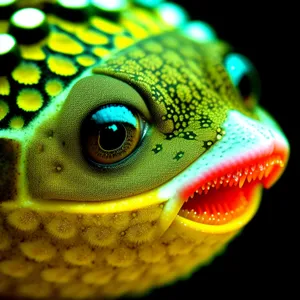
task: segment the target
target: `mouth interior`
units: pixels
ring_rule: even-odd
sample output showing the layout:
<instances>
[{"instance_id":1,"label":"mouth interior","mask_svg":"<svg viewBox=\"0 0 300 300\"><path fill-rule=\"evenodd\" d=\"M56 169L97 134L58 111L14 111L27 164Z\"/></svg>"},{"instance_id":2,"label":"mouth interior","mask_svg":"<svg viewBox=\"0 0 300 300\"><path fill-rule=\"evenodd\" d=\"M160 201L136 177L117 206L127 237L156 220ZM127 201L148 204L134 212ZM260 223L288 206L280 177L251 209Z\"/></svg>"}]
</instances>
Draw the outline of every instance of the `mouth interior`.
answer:
<instances>
[{"instance_id":1,"label":"mouth interior","mask_svg":"<svg viewBox=\"0 0 300 300\"><path fill-rule=\"evenodd\" d=\"M209 193L200 195L197 192L193 198L190 197L187 202L185 202L179 214L181 216L203 224L218 225L226 224L233 219L241 215L247 208L252 198L252 192L258 183L257 182L247 183L241 188L237 186L229 187L223 187L217 190L213 188Z\"/></svg>"},{"instance_id":2,"label":"mouth interior","mask_svg":"<svg viewBox=\"0 0 300 300\"><path fill-rule=\"evenodd\" d=\"M193 184L199 188L189 188L189 196L179 212L180 216L202 224L217 225L223 225L240 216L247 210L250 202L256 200L253 196L253 192L258 185L262 185L268 187L270 186L270 181L274 182L274 178L277 177L284 164L282 160L279 156L273 156L262 159L255 163L248 164L238 169L227 170L220 175L213 178L209 178L203 183Z\"/></svg>"}]
</instances>

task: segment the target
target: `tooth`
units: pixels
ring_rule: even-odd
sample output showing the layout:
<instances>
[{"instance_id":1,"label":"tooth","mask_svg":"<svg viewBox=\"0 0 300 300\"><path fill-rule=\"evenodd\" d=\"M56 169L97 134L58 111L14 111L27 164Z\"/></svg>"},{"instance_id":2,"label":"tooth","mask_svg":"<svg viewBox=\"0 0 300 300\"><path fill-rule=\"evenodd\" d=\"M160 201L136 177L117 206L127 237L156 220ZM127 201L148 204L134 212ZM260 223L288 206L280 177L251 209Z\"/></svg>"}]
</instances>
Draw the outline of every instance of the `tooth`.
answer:
<instances>
[{"instance_id":1,"label":"tooth","mask_svg":"<svg viewBox=\"0 0 300 300\"><path fill-rule=\"evenodd\" d=\"M229 187L232 187L235 181L233 180L235 179L231 179L229 183Z\"/></svg>"},{"instance_id":2,"label":"tooth","mask_svg":"<svg viewBox=\"0 0 300 300\"><path fill-rule=\"evenodd\" d=\"M214 215L217 215L217 210L215 206L215 205L212 204L212 211Z\"/></svg>"},{"instance_id":3,"label":"tooth","mask_svg":"<svg viewBox=\"0 0 300 300\"><path fill-rule=\"evenodd\" d=\"M254 181L257 177L259 173L257 170L253 173L253 179Z\"/></svg>"},{"instance_id":4,"label":"tooth","mask_svg":"<svg viewBox=\"0 0 300 300\"><path fill-rule=\"evenodd\" d=\"M228 203L224 203L223 205L225 209L226 213L225 211L225 215L228 215L230 210L227 204Z\"/></svg>"},{"instance_id":5,"label":"tooth","mask_svg":"<svg viewBox=\"0 0 300 300\"><path fill-rule=\"evenodd\" d=\"M239 182L239 187L241 188L243 186L246 179L246 175L242 175Z\"/></svg>"},{"instance_id":6,"label":"tooth","mask_svg":"<svg viewBox=\"0 0 300 300\"><path fill-rule=\"evenodd\" d=\"M259 180L261 180L262 179L264 175L264 171L261 171L258 176Z\"/></svg>"},{"instance_id":7,"label":"tooth","mask_svg":"<svg viewBox=\"0 0 300 300\"><path fill-rule=\"evenodd\" d=\"M194 191L197 193L198 193L198 190Z\"/></svg>"},{"instance_id":8,"label":"tooth","mask_svg":"<svg viewBox=\"0 0 300 300\"><path fill-rule=\"evenodd\" d=\"M271 166L269 166L265 172L265 175L264 173L265 177L268 177L273 168L272 164Z\"/></svg>"},{"instance_id":9,"label":"tooth","mask_svg":"<svg viewBox=\"0 0 300 300\"><path fill-rule=\"evenodd\" d=\"M248 182L251 182L252 180L252 174L248 174L247 179Z\"/></svg>"},{"instance_id":10,"label":"tooth","mask_svg":"<svg viewBox=\"0 0 300 300\"><path fill-rule=\"evenodd\" d=\"M247 168L245 168L244 173L246 175L248 175L249 171L249 169Z\"/></svg>"}]
</instances>

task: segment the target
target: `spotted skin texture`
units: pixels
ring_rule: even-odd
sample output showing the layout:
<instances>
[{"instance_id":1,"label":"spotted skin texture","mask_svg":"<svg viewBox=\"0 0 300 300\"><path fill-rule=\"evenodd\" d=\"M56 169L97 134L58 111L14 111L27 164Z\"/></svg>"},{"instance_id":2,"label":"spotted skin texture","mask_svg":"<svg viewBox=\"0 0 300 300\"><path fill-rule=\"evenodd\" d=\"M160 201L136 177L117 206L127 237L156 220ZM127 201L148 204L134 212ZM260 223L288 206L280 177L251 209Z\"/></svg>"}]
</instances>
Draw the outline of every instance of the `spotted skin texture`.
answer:
<instances>
[{"instance_id":1,"label":"spotted skin texture","mask_svg":"<svg viewBox=\"0 0 300 300\"><path fill-rule=\"evenodd\" d=\"M77 299L108 295L116 297L128 293L142 293L151 287L162 285L178 277L183 277L200 264L206 264L210 261L212 252L218 252L223 249L223 244L231 239L236 234L233 232L221 235L209 235L199 233L196 238L185 234L172 226L166 231L162 237L150 244L146 243L155 229L154 225L160 216L164 205L155 205L138 211L125 212L117 214L95 215L76 215L65 213L41 213L23 209L2 212L2 220L7 220L0 226L0 233L1 241L0 245L1 255L0 269L1 275L1 292L10 291L11 286L17 287L15 295L31 297L66 297ZM37 293L36 286L44 286L45 289L39 288Z\"/></svg>"},{"instance_id":2,"label":"spotted skin texture","mask_svg":"<svg viewBox=\"0 0 300 300\"><path fill-rule=\"evenodd\" d=\"M21 115L24 120L24 125L21 127L26 127L51 101L56 94L49 93L47 86L48 80L55 80L60 82L66 86L69 84L89 66L99 64L105 56L116 50L129 46L140 39L140 31L144 32L143 38L147 37L154 33L162 32L168 28L162 22L154 25L155 20L158 21L154 15L143 12L136 11L136 13L129 12L123 15L120 24L102 18L97 16L91 16L88 23L77 23L73 24L68 21L59 18L51 14L48 18L51 30L49 37L34 45L20 45L23 61L9 76L0 76L0 100L4 101L9 107L9 112L6 116L0 123L0 129L10 128L9 122L14 115ZM26 105L19 105L14 101L22 92L30 87L33 92L37 90L41 93L43 101L42 106L28 111ZM149 23L137 22L135 31L128 29L128 21L132 23L131 19L136 20L140 13L144 14Z\"/></svg>"},{"instance_id":3,"label":"spotted skin texture","mask_svg":"<svg viewBox=\"0 0 300 300\"><path fill-rule=\"evenodd\" d=\"M224 122L228 110L234 108L248 114L243 106L239 95L233 86L222 64L222 57L212 46L195 43L176 32L171 32L138 43L133 47L128 48L105 62L98 68L94 69L94 73L108 74L124 80L135 85L150 97L149 105L155 112L155 117L161 130L165 133L165 139L182 138L188 140L195 140L207 129L217 130L220 124ZM215 52L215 59L207 54Z\"/></svg>"},{"instance_id":4,"label":"spotted skin texture","mask_svg":"<svg viewBox=\"0 0 300 300\"><path fill-rule=\"evenodd\" d=\"M189 277L196 270L206 265L223 252L228 244L254 216L259 204L261 189L246 190L250 198L247 208L234 207L240 211L237 218L229 209L223 217L230 214L230 222L219 224L221 212L202 216L207 222L201 223L196 213L181 209L188 197L183 197L183 192L206 167L211 168L209 173L218 174L215 183L238 186L234 176L242 178L239 162L247 173L243 178L253 175L248 169L256 164L244 165L244 158L233 156L245 137L249 142L242 153L252 147L254 154L262 160L263 152L255 151L263 146L276 140L286 143L278 128L263 113L247 108L240 93L232 82L222 60L232 48L218 39L197 41L186 34L181 26L171 24L161 15L156 7L149 9L133 3L113 16L102 11L85 10L90 13L84 22L73 22L60 14L54 1L25 1L19 1L16 8L34 6L46 12L50 34L34 44L19 44L22 61L10 72L0 76L0 299L102 299L126 296L142 296L154 289ZM87 160L82 151L81 126L88 115L100 106L115 103L127 106L140 115L147 128L133 155L112 167L96 166ZM266 160L264 168L282 167L287 158L280 151ZM236 169L225 168L229 179L225 181L215 161L222 158ZM0 21L0 32L8 32L8 20ZM201 187L206 194L214 183L213 179ZM243 129L232 133L243 125Z\"/></svg>"}]
</instances>

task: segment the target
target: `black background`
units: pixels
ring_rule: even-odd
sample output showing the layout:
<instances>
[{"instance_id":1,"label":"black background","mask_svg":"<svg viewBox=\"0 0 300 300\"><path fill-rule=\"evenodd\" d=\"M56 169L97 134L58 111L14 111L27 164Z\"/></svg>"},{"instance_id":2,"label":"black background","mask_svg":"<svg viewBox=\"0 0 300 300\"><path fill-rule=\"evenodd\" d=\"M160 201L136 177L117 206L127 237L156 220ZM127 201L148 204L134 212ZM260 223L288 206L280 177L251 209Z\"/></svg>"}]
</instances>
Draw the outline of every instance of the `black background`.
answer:
<instances>
[{"instance_id":1,"label":"black background","mask_svg":"<svg viewBox=\"0 0 300 300\"><path fill-rule=\"evenodd\" d=\"M291 144L291 158L285 172L278 182L270 190L265 190L260 209L252 221L248 224L240 235L229 246L224 254L216 258L212 264L194 273L190 279L154 291L142 299L195 297L199 299L221 297L226 299L230 296L239 295L244 299L253 290L258 295L265 291L270 298L283 291L286 298L296 287L295 282L297 275L292 274L294 269L297 273L299 260L293 249L299 249L296 245L298 238L297 233L291 233L298 227L297 220L297 209L299 197L297 192L296 175L300 166L296 148L298 147L298 131L300 127L297 123L299 119L297 105L299 101L299 85L297 75L299 71L299 65L297 57L298 46L296 46L299 25L296 24L298 18L293 15L295 8L289 2L281 3L258 1L240 1L236 3L228 1L173 1L182 5L188 12L192 20L199 20L207 22L215 29L219 38L228 42L233 46L235 51L247 56L257 68L262 84L262 97L259 103L278 121ZM243 293L239 294L242 288Z\"/></svg>"}]
</instances>

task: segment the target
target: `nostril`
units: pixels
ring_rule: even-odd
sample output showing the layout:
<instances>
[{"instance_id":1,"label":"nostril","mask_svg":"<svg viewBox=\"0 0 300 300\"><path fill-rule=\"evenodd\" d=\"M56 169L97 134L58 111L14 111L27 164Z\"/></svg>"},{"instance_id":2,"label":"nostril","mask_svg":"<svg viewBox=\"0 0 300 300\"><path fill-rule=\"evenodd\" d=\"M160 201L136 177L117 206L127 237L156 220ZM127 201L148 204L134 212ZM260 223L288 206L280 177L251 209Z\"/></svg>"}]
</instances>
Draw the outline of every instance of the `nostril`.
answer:
<instances>
[{"instance_id":1,"label":"nostril","mask_svg":"<svg viewBox=\"0 0 300 300\"><path fill-rule=\"evenodd\" d=\"M15 141L11 139L1 138L0 141L0 203L3 201L13 200L16 199L17 193L17 187L19 175L20 175L19 170L20 151L21 151L19 142Z\"/></svg>"}]
</instances>

